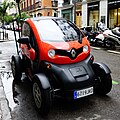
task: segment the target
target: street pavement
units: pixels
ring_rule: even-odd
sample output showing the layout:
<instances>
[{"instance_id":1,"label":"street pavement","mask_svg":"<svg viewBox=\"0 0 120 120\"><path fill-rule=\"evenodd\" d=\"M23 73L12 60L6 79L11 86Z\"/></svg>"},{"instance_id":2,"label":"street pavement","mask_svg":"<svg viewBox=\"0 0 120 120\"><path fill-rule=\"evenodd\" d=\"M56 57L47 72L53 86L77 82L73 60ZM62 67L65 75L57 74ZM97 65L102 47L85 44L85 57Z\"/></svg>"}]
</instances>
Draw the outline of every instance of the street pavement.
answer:
<instances>
[{"instance_id":1,"label":"street pavement","mask_svg":"<svg viewBox=\"0 0 120 120\"><path fill-rule=\"evenodd\" d=\"M12 120L9 106L8 105L8 101L7 101L6 97L2 83L1 77L0 79L0 120Z\"/></svg>"},{"instance_id":2,"label":"street pavement","mask_svg":"<svg viewBox=\"0 0 120 120\"><path fill-rule=\"evenodd\" d=\"M0 43L1 44L0 47L0 71L9 70L10 72L10 63L9 65L10 58L12 54L16 54L15 41L13 39L13 35L14 37L13 31L11 32L12 31L8 31L8 35L10 36L9 39L5 40L0 40L0 42L5 42L4 43L4 46L2 46L2 43ZM3 87L3 83L1 79L1 75L0 78L0 120L12 120L11 111L11 109L8 104L8 99L7 101L6 95L4 90L5 88ZM113 50L113 54L115 52L115 55L116 54L120 54L120 52L116 52L114 51ZM100 49L98 48L94 48L94 47L91 49ZM9 48L8 46L10 45L13 46ZM108 51L108 52L112 52L112 51ZM9 55L8 53L9 51Z\"/></svg>"},{"instance_id":3,"label":"street pavement","mask_svg":"<svg viewBox=\"0 0 120 120\"><path fill-rule=\"evenodd\" d=\"M10 41L14 43L16 42L13 40L14 32L12 31L6 30L6 33L8 33L8 39L0 39L0 45L1 43L0 48L0 72L6 69L8 70L8 68L7 68L9 64L10 58L12 54L12 53L16 54L15 44L11 44L10 45L12 45L12 51L11 48L7 47L9 46L9 42ZM8 105L8 100L7 100L3 85L1 78L1 75L0 77L0 120L12 120L10 109ZM4 46L2 46L2 44L4 41ZM6 64L3 64L3 60L4 62ZM17 32L17 36L18 38L18 34ZM1 28L0 30L1 32ZM8 53L9 51L9 55Z\"/></svg>"},{"instance_id":4,"label":"street pavement","mask_svg":"<svg viewBox=\"0 0 120 120\"><path fill-rule=\"evenodd\" d=\"M2 83L1 76L0 76L0 120L11 120L12 118L11 117L10 109L8 105L8 102L6 97L6 94L5 94L4 87L3 87L3 83ZM0 71L3 71L2 69L5 69L6 65L3 65L2 61L4 61L5 62L5 60L0 60L0 68L1 70ZM6 61L7 62L7 61Z\"/></svg>"}]
</instances>

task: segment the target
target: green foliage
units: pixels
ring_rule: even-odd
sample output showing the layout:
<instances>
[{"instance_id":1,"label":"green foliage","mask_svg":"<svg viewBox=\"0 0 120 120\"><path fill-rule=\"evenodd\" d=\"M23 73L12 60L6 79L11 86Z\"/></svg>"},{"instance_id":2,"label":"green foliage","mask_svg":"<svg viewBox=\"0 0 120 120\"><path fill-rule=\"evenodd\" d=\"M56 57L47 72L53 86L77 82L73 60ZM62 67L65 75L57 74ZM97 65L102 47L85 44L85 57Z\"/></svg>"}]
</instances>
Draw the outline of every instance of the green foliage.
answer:
<instances>
[{"instance_id":1,"label":"green foliage","mask_svg":"<svg viewBox=\"0 0 120 120\"><path fill-rule=\"evenodd\" d=\"M30 17L26 12L22 12L21 15L21 19L25 20L26 18L30 18ZM20 19L20 15L18 13L16 16L17 21L18 20Z\"/></svg>"},{"instance_id":2,"label":"green foliage","mask_svg":"<svg viewBox=\"0 0 120 120\"><path fill-rule=\"evenodd\" d=\"M14 17L10 15L5 15L4 17L4 21L7 23L9 23L13 21Z\"/></svg>"},{"instance_id":3,"label":"green foliage","mask_svg":"<svg viewBox=\"0 0 120 120\"><path fill-rule=\"evenodd\" d=\"M7 9L9 8L10 9L14 7L15 6L15 2L9 2L8 0L4 0L0 5L0 19L3 24L6 18L5 16L7 16Z\"/></svg>"}]
</instances>

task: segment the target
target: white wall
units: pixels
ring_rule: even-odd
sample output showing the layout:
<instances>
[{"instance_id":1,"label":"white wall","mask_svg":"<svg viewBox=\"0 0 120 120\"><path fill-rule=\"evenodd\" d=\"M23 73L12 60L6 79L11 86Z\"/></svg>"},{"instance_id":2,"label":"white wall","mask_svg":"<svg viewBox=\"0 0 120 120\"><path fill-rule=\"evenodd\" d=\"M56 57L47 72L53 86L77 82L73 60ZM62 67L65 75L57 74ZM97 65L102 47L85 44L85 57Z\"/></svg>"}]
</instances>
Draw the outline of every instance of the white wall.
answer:
<instances>
[{"instance_id":1,"label":"white wall","mask_svg":"<svg viewBox=\"0 0 120 120\"><path fill-rule=\"evenodd\" d=\"M61 8L62 8L63 0L58 0L58 17L62 17Z\"/></svg>"},{"instance_id":2,"label":"white wall","mask_svg":"<svg viewBox=\"0 0 120 120\"><path fill-rule=\"evenodd\" d=\"M83 2L82 5L82 27L88 26L87 25L87 6L86 2Z\"/></svg>"},{"instance_id":3,"label":"white wall","mask_svg":"<svg viewBox=\"0 0 120 120\"><path fill-rule=\"evenodd\" d=\"M100 1L100 5L99 18L99 22L101 20L101 16L105 16L105 24L107 28L107 15L108 17L107 11L108 7L107 9L108 5L108 0L102 0Z\"/></svg>"}]
</instances>

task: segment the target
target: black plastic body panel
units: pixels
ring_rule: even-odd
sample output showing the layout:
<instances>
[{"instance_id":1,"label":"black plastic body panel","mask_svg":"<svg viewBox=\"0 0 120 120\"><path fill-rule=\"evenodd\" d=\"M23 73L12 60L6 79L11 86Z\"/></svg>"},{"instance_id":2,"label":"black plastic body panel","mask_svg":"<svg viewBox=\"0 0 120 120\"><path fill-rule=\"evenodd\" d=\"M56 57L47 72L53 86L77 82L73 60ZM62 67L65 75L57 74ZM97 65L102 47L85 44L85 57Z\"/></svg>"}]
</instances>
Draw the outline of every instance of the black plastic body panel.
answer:
<instances>
[{"instance_id":1,"label":"black plastic body panel","mask_svg":"<svg viewBox=\"0 0 120 120\"><path fill-rule=\"evenodd\" d=\"M36 76L32 77L40 81L41 88L45 90L48 89L52 88L51 87L48 79L45 74L41 73L37 74L34 75Z\"/></svg>"},{"instance_id":2,"label":"black plastic body panel","mask_svg":"<svg viewBox=\"0 0 120 120\"><path fill-rule=\"evenodd\" d=\"M71 64L59 65L46 62L44 62L44 63L46 67L48 63L49 64L52 66L46 71L50 71L50 73L52 73L57 77L55 78L59 78L58 81L59 79L61 84L60 88L61 90L68 91L70 90L71 91L79 89L78 90L85 88L87 88L91 86L94 86L95 79L95 75L93 70L92 67L93 61L91 59L92 55L90 54L86 59L77 63Z\"/></svg>"},{"instance_id":3,"label":"black plastic body panel","mask_svg":"<svg viewBox=\"0 0 120 120\"><path fill-rule=\"evenodd\" d=\"M100 69L105 70L103 71L107 74L111 73L111 71L107 65L103 63L95 62L94 62L92 66L94 71L99 68L102 68Z\"/></svg>"}]
</instances>

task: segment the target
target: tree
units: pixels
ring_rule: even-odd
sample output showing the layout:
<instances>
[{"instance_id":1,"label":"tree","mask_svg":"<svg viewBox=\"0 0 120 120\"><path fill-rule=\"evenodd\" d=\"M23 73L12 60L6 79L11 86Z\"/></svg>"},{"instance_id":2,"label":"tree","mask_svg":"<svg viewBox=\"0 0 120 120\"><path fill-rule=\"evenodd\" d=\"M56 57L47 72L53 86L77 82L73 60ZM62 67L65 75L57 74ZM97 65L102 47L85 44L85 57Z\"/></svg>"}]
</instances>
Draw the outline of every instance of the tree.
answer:
<instances>
[{"instance_id":1,"label":"tree","mask_svg":"<svg viewBox=\"0 0 120 120\"><path fill-rule=\"evenodd\" d=\"M4 18L5 23L9 24L9 23L13 21L14 17L10 15L5 15Z\"/></svg>"},{"instance_id":2,"label":"tree","mask_svg":"<svg viewBox=\"0 0 120 120\"><path fill-rule=\"evenodd\" d=\"M4 27L5 15L7 15L7 9L9 8L10 9L11 7L12 9L15 4L15 2L9 2L8 0L4 0L0 5L0 19ZM3 40L4 38L4 34L5 34L3 29Z\"/></svg>"},{"instance_id":3,"label":"tree","mask_svg":"<svg viewBox=\"0 0 120 120\"><path fill-rule=\"evenodd\" d=\"M25 20L26 18L30 18L30 17L26 12L22 12L21 15L21 19ZM20 17L19 13L18 15L17 13L16 18L19 22Z\"/></svg>"},{"instance_id":4,"label":"tree","mask_svg":"<svg viewBox=\"0 0 120 120\"><path fill-rule=\"evenodd\" d=\"M7 9L10 8L8 9L13 8L14 5L15 7L15 2L9 2L8 0L4 0L0 5L0 17L1 21L3 24L4 26L5 15L7 15Z\"/></svg>"}]
</instances>

